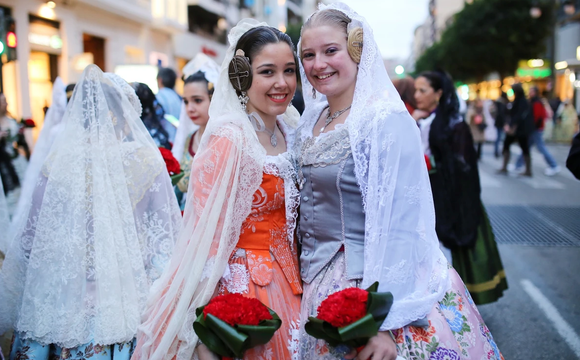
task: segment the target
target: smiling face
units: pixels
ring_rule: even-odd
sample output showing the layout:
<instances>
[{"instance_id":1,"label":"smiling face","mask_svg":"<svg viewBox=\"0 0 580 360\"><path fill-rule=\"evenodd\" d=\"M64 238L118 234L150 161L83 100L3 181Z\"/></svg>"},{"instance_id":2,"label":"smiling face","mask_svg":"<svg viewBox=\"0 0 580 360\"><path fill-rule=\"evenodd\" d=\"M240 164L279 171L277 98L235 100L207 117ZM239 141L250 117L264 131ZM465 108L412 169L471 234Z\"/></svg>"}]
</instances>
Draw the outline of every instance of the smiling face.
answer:
<instances>
[{"instance_id":1,"label":"smiling face","mask_svg":"<svg viewBox=\"0 0 580 360\"><path fill-rule=\"evenodd\" d=\"M338 26L326 25L312 27L305 30L302 35L301 51L302 61L306 75L309 81L317 91L329 97L336 97L348 92L354 93L358 68L356 63L351 58L347 49L347 39L345 31Z\"/></svg>"},{"instance_id":2,"label":"smiling face","mask_svg":"<svg viewBox=\"0 0 580 360\"><path fill-rule=\"evenodd\" d=\"M251 86L247 93L250 100L247 105L248 112L256 112L264 119L273 117L283 114L286 110L293 96L297 86L296 69L297 65L292 50L289 45L284 42L278 42L265 45L260 52L257 53L252 60L252 65L253 78Z\"/></svg>"},{"instance_id":3,"label":"smiling face","mask_svg":"<svg viewBox=\"0 0 580 360\"><path fill-rule=\"evenodd\" d=\"M183 98L188 117L192 120L193 123L199 126L205 126L209 120L208 109L209 111L210 99L206 81L194 81L196 82L191 82L184 85L183 94Z\"/></svg>"},{"instance_id":4,"label":"smiling face","mask_svg":"<svg viewBox=\"0 0 580 360\"><path fill-rule=\"evenodd\" d=\"M431 85L428 79L420 75L415 81L415 99L417 104L417 108L424 111L431 112L436 109L439 103L439 100L442 94L442 90L435 91Z\"/></svg>"}]
</instances>

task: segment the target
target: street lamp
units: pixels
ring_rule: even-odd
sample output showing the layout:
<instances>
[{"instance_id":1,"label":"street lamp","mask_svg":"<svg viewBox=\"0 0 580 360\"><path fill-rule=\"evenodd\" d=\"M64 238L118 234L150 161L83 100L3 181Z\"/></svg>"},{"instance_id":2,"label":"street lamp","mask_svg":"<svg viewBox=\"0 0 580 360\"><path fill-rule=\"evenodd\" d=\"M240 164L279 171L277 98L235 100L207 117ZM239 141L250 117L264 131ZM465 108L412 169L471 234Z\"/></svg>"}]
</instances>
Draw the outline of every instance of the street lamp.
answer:
<instances>
[{"instance_id":1,"label":"street lamp","mask_svg":"<svg viewBox=\"0 0 580 360\"><path fill-rule=\"evenodd\" d=\"M530 16L535 19L536 19L541 17L542 13L541 9L537 6L534 5L531 9L530 7Z\"/></svg>"},{"instance_id":2,"label":"street lamp","mask_svg":"<svg viewBox=\"0 0 580 360\"><path fill-rule=\"evenodd\" d=\"M405 68L401 65L397 65L395 68L395 73L398 75L403 75L405 70L403 69Z\"/></svg>"}]
</instances>

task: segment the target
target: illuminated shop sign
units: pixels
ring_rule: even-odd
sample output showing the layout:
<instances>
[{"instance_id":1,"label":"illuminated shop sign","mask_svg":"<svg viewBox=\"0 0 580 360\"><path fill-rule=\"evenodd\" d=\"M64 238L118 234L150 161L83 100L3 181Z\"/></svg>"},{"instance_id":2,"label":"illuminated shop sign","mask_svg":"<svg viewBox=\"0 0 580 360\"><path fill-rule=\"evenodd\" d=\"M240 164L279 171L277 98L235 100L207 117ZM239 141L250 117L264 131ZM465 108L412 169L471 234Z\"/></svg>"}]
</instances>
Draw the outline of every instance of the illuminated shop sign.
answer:
<instances>
[{"instance_id":1,"label":"illuminated shop sign","mask_svg":"<svg viewBox=\"0 0 580 360\"><path fill-rule=\"evenodd\" d=\"M46 35L34 33L29 33L28 40L32 44L43 46L50 47L54 49L61 49L63 44L61 37L57 35Z\"/></svg>"}]
</instances>

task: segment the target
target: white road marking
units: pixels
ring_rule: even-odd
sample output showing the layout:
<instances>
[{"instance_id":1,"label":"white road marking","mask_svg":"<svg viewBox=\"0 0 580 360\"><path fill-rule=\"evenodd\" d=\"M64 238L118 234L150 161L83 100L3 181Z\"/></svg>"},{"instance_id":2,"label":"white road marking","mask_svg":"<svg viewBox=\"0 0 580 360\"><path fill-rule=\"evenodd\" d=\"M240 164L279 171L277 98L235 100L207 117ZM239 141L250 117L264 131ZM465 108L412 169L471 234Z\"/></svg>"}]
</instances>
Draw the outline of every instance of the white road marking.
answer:
<instances>
[{"instance_id":1,"label":"white road marking","mask_svg":"<svg viewBox=\"0 0 580 360\"><path fill-rule=\"evenodd\" d=\"M556 180L551 179L543 174L536 173L533 177L520 177L520 181L525 183L531 187L535 189L557 189L561 190L567 188L564 184Z\"/></svg>"},{"instance_id":2,"label":"white road marking","mask_svg":"<svg viewBox=\"0 0 580 360\"><path fill-rule=\"evenodd\" d=\"M580 337L576 334L574 330L565 320L560 314L556 308L530 280L526 279L522 279L520 283L526 292L535 302L553 324L559 334L568 344L577 357L580 358Z\"/></svg>"}]
</instances>

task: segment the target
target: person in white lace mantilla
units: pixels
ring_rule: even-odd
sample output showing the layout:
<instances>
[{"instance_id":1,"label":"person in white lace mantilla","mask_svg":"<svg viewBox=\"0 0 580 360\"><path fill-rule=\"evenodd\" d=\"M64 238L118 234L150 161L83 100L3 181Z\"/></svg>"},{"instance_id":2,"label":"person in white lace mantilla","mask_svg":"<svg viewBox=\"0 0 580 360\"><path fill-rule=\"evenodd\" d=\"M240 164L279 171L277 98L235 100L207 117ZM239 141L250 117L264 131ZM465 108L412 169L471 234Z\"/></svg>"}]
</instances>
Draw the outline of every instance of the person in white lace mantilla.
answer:
<instances>
[{"instance_id":1,"label":"person in white lace mantilla","mask_svg":"<svg viewBox=\"0 0 580 360\"><path fill-rule=\"evenodd\" d=\"M300 359L356 359L392 360L396 358L413 359L473 358L500 359L499 351L458 275L448 264L440 250L436 232L433 199L417 126L409 114L387 74L371 28L363 18L341 2L323 6L304 23L298 48L301 59L301 75L306 106L295 140L301 198L298 235L302 245L300 259L304 291L301 308ZM366 288L376 281L380 282L379 291L390 291L394 297L394 303L378 334L360 352L334 348L308 335L303 327L309 316L316 316L319 304L332 293L350 287Z\"/></svg>"},{"instance_id":2,"label":"person in white lace mantilla","mask_svg":"<svg viewBox=\"0 0 580 360\"><path fill-rule=\"evenodd\" d=\"M293 134L299 115L290 104L297 85L297 60L291 39L279 30L246 18L229 32L229 46L213 95L209 110L209 120L193 161L184 216L185 223L169 267L155 285L144 313L145 320L139 331L134 360L162 360L218 359L205 345L199 343L193 327L196 308L207 304L216 294L237 293L257 299L277 312L283 324L269 343L246 351L244 359L297 359L301 286L294 232L299 198L292 156L287 150L292 146Z\"/></svg>"},{"instance_id":3,"label":"person in white lace mantilla","mask_svg":"<svg viewBox=\"0 0 580 360\"><path fill-rule=\"evenodd\" d=\"M160 275L168 262L181 225L181 216L165 164L158 149L139 117L140 105L133 89L116 75L105 74L94 64L85 69L64 115L63 128L55 140L34 182L36 186L28 199L24 199L25 209L15 228L0 275L0 334L14 328L15 335L10 358L45 360L56 358L71 359L129 359L151 285Z\"/></svg>"}]
</instances>

